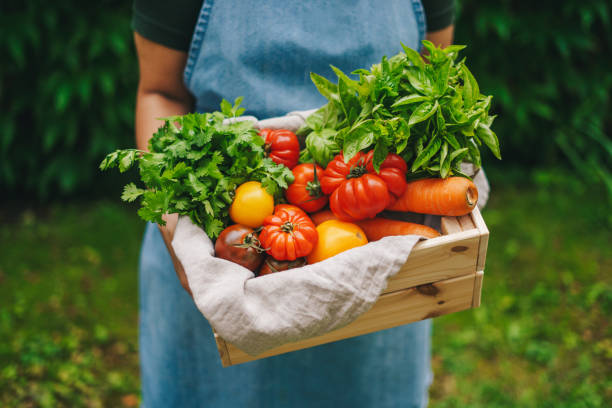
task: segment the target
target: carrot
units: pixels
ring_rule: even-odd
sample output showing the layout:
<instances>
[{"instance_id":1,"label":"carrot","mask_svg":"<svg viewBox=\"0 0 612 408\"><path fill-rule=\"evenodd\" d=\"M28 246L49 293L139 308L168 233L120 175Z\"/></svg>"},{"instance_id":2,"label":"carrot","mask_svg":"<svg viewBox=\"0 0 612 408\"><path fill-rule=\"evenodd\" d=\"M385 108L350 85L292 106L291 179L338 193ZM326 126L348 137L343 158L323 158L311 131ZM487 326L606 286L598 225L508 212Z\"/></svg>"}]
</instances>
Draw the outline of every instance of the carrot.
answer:
<instances>
[{"instance_id":1,"label":"carrot","mask_svg":"<svg viewBox=\"0 0 612 408\"><path fill-rule=\"evenodd\" d=\"M430 238L436 237L440 235L437 230L424 225L413 223L376 217L376 218L357 221L352 222L363 229L369 241L375 241L387 236L404 235L421 235ZM324 210L310 215L316 226L325 221L338 219L331 210Z\"/></svg>"},{"instance_id":2,"label":"carrot","mask_svg":"<svg viewBox=\"0 0 612 408\"><path fill-rule=\"evenodd\" d=\"M388 209L394 211L405 211L428 214L450 216L461 216L470 213L476 205L478 198L478 190L472 181L463 177L450 177L446 179L432 178L416 180L408 183L406 190L402 196Z\"/></svg>"},{"instance_id":3,"label":"carrot","mask_svg":"<svg viewBox=\"0 0 612 408\"><path fill-rule=\"evenodd\" d=\"M332 220L336 220L339 218L335 216L331 210L327 209L327 210L318 211L318 212L311 214L310 215L311 218L316 227L317 226L323 222L325 221Z\"/></svg>"},{"instance_id":4,"label":"carrot","mask_svg":"<svg viewBox=\"0 0 612 408\"><path fill-rule=\"evenodd\" d=\"M424 225L408 222L377 217L372 219L357 221L356 224L363 229L369 241L375 241L387 236L406 235L421 235L427 238L433 238L441 235L434 229Z\"/></svg>"}]
</instances>

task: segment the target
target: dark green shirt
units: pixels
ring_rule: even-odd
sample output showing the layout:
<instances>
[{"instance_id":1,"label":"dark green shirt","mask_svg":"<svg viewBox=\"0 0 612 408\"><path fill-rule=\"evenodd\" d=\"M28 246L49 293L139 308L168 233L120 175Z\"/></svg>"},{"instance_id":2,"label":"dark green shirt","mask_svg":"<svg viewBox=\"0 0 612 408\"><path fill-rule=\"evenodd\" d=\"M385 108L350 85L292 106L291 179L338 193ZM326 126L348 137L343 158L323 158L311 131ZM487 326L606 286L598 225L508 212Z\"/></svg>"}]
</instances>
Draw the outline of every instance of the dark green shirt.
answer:
<instances>
[{"instance_id":1,"label":"dark green shirt","mask_svg":"<svg viewBox=\"0 0 612 408\"><path fill-rule=\"evenodd\" d=\"M182 51L188 51L192 36L202 4L203 0L177 0L170 2L166 0L134 0L132 25L133 29L145 38L170 48ZM455 7L454 0L422 0L425 11L427 31L436 31L447 27L453 23Z\"/></svg>"}]
</instances>

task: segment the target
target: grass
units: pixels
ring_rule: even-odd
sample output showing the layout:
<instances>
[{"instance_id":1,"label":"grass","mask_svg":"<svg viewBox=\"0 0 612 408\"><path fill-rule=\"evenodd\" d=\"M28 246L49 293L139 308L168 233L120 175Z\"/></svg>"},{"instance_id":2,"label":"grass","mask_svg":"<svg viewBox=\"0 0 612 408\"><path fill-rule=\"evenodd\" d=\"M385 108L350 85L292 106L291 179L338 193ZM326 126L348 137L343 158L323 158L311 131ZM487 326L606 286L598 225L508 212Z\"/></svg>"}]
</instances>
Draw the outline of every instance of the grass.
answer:
<instances>
[{"instance_id":1,"label":"grass","mask_svg":"<svg viewBox=\"0 0 612 408\"><path fill-rule=\"evenodd\" d=\"M491 174L493 180L518 180L514 183L496 184L490 204L484 215L491 232L481 308L435 319L434 358L435 381L431 391L431 407L604 407L612 398L612 335L608 317L612 312L612 257L609 206L604 194L585 190L578 181L550 171L530 174ZM0 208L0 407L77 407L138 406L139 400L137 345L137 264L140 239L144 224L137 218L133 207L105 201L52 206L44 210Z\"/></svg>"}]
</instances>

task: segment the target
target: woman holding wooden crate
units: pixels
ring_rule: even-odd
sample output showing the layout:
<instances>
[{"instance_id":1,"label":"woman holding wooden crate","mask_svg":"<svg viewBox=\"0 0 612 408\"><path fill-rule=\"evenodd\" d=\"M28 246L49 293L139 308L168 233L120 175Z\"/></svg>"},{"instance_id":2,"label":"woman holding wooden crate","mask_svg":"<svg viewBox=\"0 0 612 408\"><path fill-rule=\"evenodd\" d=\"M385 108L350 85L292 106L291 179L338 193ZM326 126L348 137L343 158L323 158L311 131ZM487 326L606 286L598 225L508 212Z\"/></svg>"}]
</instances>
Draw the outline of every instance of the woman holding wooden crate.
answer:
<instances>
[{"instance_id":1,"label":"woman holding wooden crate","mask_svg":"<svg viewBox=\"0 0 612 408\"><path fill-rule=\"evenodd\" d=\"M346 1L268 1L250 5L236 0L184 0L173 2L158 0L135 0L133 24L140 71L136 115L136 135L138 148L146 150L148 140L160 123L156 118L196 111L216 111L222 98L232 100L243 95L247 106L254 110L246 112L260 118L279 116L291 111L320 107L325 101L308 78L311 71L332 78L331 63L344 71L370 66L383 56L397 53L401 42L417 50L425 36L439 45L449 45L452 39L453 2L448 0L376 2L372 0ZM140 264L140 347L143 407L303 407L324 406L347 407L419 407L427 405L428 388L432 380L430 361L430 320L228 368L221 367L210 327L192 301L184 275L176 277L172 259L163 241L169 242L176 220L169 216L167 227L160 230L150 223L145 231Z\"/></svg>"}]
</instances>

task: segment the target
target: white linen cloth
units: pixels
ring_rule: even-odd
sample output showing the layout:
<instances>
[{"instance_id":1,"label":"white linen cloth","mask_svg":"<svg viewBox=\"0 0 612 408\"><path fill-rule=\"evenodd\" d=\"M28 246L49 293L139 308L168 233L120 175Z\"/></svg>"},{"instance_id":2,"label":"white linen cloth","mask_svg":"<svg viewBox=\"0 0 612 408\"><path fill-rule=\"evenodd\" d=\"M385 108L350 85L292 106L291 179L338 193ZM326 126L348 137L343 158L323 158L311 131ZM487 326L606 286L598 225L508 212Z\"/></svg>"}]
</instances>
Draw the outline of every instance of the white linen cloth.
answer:
<instances>
[{"instance_id":1,"label":"white linen cloth","mask_svg":"<svg viewBox=\"0 0 612 408\"><path fill-rule=\"evenodd\" d=\"M187 216L181 216L178 222L172 243L173 248L185 271L197 307L223 339L227 340L247 353L255 355L289 342L293 342L323 334L346 325L371 308L387 284L387 280L398 272L407 259L419 236L403 236L389 237L349 250L316 264L255 278L253 273L240 265L215 257L213 243L201 228L194 225ZM258 122L256 118L248 116L228 120L251 120L257 128L281 128L296 131L304 124L305 118L315 110L288 113L285 117L267 119ZM488 183L483 171L479 171L473 179L479 190L479 206L488 196ZM439 217L426 217L426 223L439 224ZM468 166L462 169L469 173L474 171Z\"/></svg>"},{"instance_id":2,"label":"white linen cloth","mask_svg":"<svg viewBox=\"0 0 612 408\"><path fill-rule=\"evenodd\" d=\"M419 240L418 236L389 237L346 251L324 261L303 267L255 278L251 271L235 263L214 257L213 244L202 229L194 225L188 217L182 215L178 222L172 245L177 256L184 268L196 305L220 336L249 354L255 355L283 344L317 336L346 325L371 308L386 285L389 277L394 275L406 261L413 246Z\"/></svg>"}]
</instances>

